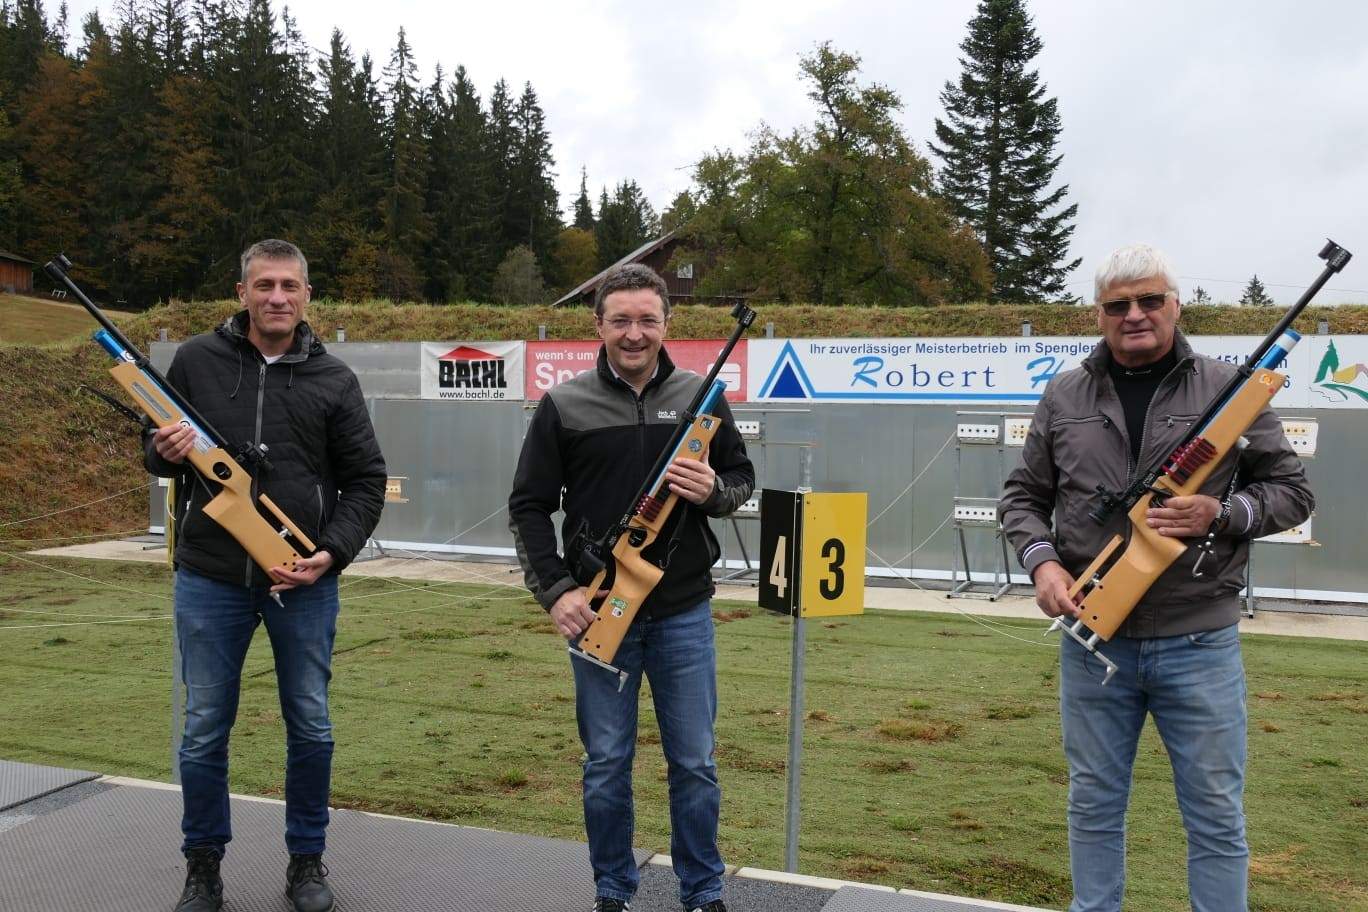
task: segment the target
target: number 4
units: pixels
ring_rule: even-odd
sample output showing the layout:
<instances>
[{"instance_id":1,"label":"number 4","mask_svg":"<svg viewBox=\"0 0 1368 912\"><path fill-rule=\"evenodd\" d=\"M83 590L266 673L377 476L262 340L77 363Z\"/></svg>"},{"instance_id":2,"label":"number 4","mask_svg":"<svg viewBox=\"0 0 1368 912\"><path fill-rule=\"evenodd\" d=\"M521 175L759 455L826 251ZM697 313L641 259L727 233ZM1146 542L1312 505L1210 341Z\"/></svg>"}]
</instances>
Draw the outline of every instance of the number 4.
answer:
<instances>
[{"instance_id":1,"label":"number 4","mask_svg":"<svg viewBox=\"0 0 1368 912\"><path fill-rule=\"evenodd\" d=\"M787 536L779 536L777 542L769 574L769 583L775 587L779 598L784 598L788 583L786 569Z\"/></svg>"}]
</instances>

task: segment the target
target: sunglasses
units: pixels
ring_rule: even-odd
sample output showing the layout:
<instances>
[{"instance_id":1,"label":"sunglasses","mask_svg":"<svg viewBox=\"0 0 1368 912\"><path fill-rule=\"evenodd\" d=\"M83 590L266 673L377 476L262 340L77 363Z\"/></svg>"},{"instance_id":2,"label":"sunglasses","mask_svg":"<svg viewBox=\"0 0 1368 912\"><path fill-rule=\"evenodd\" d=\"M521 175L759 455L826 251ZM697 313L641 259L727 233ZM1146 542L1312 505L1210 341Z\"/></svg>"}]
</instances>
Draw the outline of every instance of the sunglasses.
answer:
<instances>
[{"instance_id":1,"label":"sunglasses","mask_svg":"<svg viewBox=\"0 0 1368 912\"><path fill-rule=\"evenodd\" d=\"M1151 312L1159 309L1164 306L1169 296L1168 292L1149 294L1132 298L1124 298L1102 302L1100 306L1105 314L1112 317L1121 317L1128 314L1132 302L1137 303L1143 312Z\"/></svg>"}]
</instances>

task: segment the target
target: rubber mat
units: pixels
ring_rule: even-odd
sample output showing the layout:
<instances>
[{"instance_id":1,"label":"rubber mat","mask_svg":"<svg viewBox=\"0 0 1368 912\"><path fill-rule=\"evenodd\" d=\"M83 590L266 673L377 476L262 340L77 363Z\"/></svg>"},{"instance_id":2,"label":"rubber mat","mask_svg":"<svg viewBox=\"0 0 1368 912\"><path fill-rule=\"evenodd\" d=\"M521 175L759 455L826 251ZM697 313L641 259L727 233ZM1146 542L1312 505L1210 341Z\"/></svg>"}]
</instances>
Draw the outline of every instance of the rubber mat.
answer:
<instances>
[{"instance_id":1,"label":"rubber mat","mask_svg":"<svg viewBox=\"0 0 1368 912\"><path fill-rule=\"evenodd\" d=\"M740 877L726 877L723 883L723 897L729 909L751 912L820 912L832 894L832 890ZM631 904L632 912L679 912L678 881L671 867L648 863L642 869L639 889Z\"/></svg>"},{"instance_id":2,"label":"rubber mat","mask_svg":"<svg viewBox=\"0 0 1368 912\"><path fill-rule=\"evenodd\" d=\"M333 812L326 860L339 908L352 912L553 912L590 908L593 894L587 847L578 843L471 828L383 818L343 810ZM74 908L97 908L104 912L145 912L172 906L185 880L180 848L180 791L121 786L0 832L0 909L30 912L67 912ZM287 855L283 844L284 808L278 804L235 799L232 804L234 837L223 863L227 912L280 912L288 907L283 895ZM643 864L650 853L637 852L637 864Z\"/></svg>"},{"instance_id":3,"label":"rubber mat","mask_svg":"<svg viewBox=\"0 0 1368 912\"><path fill-rule=\"evenodd\" d=\"M73 770L0 760L0 812L74 784L97 778L99 774L87 771Z\"/></svg>"},{"instance_id":4,"label":"rubber mat","mask_svg":"<svg viewBox=\"0 0 1368 912\"><path fill-rule=\"evenodd\" d=\"M1027 909L1031 907L1000 904L980 904L970 900L945 900L907 894L880 891L843 885L832 897L821 912L999 912L1004 909Z\"/></svg>"}]
</instances>

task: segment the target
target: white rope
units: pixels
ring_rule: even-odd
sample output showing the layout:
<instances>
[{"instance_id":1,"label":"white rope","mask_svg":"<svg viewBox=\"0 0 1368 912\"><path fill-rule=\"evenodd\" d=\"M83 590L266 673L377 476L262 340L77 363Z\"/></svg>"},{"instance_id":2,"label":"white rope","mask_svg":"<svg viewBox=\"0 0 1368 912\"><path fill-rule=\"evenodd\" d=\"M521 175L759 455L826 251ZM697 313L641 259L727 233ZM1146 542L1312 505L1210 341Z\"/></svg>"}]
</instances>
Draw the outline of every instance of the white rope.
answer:
<instances>
[{"instance_id":1,"label":"white rope","mask_svg":"<svg viewBox=\"0 0 1368 912\"><path fill-rule=\"evenodd\" d=\"M126 495L135 491L146 491L148 486L143 484L97 500L44 514L23 519L0 523L0 528L27 523L78 510Z\"/></svg>"},{"instance_id":2,"label":"white rope","mask_svg":"<svg viewBox=\"0 0 1368 912\"><path fill-rule=\"evenodd\" d=\"M878 514L868 523L866 528L870 528L908 493L945 451L955 439L955 433L951 433L937 453L922 468L908 485Z\"/></svg>"},{"instance_id":3,"label":"white rope","mask_svg":"<svg viewBox=\"0 0 1368 912\"><path fill-rule=\"evenodd\" d=\"M109 624L135 623L141 621L167 620L172 618L171 614L161 616L149 616L144 618L78 622L23 625L0 625L0 631L22 629L37 629L94 626Z\"/></svg>"},{"instance_id":4,"label":"white rope","mask_svg":"<svg viewBox=\"0 0 1368 912\"><path fill-rule=\"evenodd\" d=\"M112 540L125 538L144 533L146 528L140 527L135 529L113 532L92 533L85 535L76 535L30 538L0 539L0 545L9 545L14 544L29 545L39 542L72 541L108 538Z\"/></svg>"},{"instance_id":5,"label":"white rope","mask_svg":"<svg viewBox=\"0 0 1368 912\"><path fill-rule=\"evenodd\" d=\"M426 556L435 553L436 549L453 543L457 540L473 531L484 523L506 511L507 505L503 504L493 512L457 534L425 551L419 552L413 552L406 549L398 549L413 556L399 563L395 569L417 560L427 560L437 563L442 563L436 559ZM384 577L375 577L364 575L357 575L354 579L339 586L340 589L365 579L378 579Z\"/></svg>"},{"instance_id":6,"label":"white rope","mask_svg":"<svg viewBox=\"0 0 1368 912\"><path fill-rule=\"evenodd\" d=\"M93 583L102 588L114 589L139 595L167 600L171 600L170 596L160 593L144 591L109 583L60 568L47 565L42 563L10 552L0 551L1 556L33 565L51 572L59 573Z\"/></svg>"},{"instance_id":7,"label":"white rope","mask_svg":"<svg viewBox=\"0 0 1368 912\"><path fill-rule=\"evenodd\" d=\"M1042 640L1028 639L1010 634L999 628L1036 630L1040 628L996 624L987 622L947 601L948 607L996 634L1014 640L1036 646L1050 646L1051 644ZM910 577L905 575L886 561L876 552L871 547L866 549L899 579L909 583L919 589L927 590Z\"/></svg>"}]
</instances>

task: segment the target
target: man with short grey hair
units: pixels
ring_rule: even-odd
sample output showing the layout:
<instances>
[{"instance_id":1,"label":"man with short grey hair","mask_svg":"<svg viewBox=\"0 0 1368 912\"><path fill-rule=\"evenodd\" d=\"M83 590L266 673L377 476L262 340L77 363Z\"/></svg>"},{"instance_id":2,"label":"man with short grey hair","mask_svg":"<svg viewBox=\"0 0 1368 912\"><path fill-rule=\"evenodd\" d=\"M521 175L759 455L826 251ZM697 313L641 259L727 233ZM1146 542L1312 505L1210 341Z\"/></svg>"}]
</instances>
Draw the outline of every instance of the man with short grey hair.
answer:
<instances>
[{"instance_id":1,"label":"man with short grey hair","mask_svg":"<svg viewBox=\"0 0 1368 912\"><path fill-rule=\"evenodd\" d=\"M1217 466L1196 495L1171 497L1149 510L1145 521L1161 535L1189 539L1216 533L1200 576L1193 571L1200 549L1190 547L1150 588L1108 644L1107 654L1120 668L1105 687L1103 670L1094 657L1071 637L1062 637L1060 687L1062 735L1070 772L1068 820L1074 897L1069 912L1118 912L1125 878L1125 821L1135 752L1146 715L1152 716L1171 760L1178 802L1187 834L1189 895L1194 912L1243 912L1247 907L1248 851L1242 802L1246 755L1245 681L1238 636L1239 598L1251 539L1288 529L1307 519L1315 504L1300 463L1273 412L1266 408L1245 433L1250 445ZM1023 449L1022 464L1011 473L998 508L1003 528L1034 584L1037 604L1048 617L1079 616L1079 606L1068 594L1075 579L1115 534L1128 535L1129 519L1118 513L1101 527L1087 517L1099 485L1116 491L1168 454L1238 368L1194 352L1177 327L1181 309L1175 273L1162 253L1144 244L1114 251L1096 271L1096 315L1103 339L1079 368L1058 375L1044 390Z\"/></svg>"}]
</instances>

